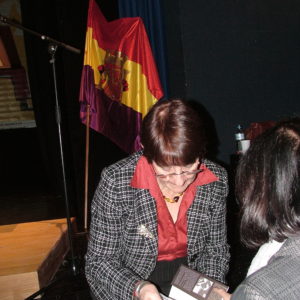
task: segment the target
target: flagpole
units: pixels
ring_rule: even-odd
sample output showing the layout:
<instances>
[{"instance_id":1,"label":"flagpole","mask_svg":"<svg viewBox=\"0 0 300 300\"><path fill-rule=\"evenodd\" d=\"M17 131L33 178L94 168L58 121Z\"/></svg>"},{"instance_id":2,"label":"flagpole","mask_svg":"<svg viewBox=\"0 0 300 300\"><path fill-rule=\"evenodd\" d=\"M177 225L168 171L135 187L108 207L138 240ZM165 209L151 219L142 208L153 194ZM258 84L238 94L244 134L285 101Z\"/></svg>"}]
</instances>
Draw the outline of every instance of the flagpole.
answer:
<instances>
[{"instance_id":1,"label":"flagpole","mask_svg":"<svg viewBox=\"0 0 300 300\"><path fill-rule=\"evenodd\" d=\"M88 230L88 185L89 165L89 148L90 124L90 104L87 105L86 118L86 138L85 157L85 191L84 210L84 229L86 233Z\"/></svg>"}]
</instances>

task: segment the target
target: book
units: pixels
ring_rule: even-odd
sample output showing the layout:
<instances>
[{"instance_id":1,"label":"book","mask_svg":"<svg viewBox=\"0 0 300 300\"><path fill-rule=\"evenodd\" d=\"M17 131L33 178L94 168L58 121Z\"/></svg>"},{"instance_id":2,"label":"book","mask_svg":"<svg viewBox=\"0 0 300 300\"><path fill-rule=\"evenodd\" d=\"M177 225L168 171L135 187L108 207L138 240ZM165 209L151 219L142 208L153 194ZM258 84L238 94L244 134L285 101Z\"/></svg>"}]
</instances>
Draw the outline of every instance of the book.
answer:
<instances>
[{"instance_id":1,"label":"book","mask_svg":"<svg viewBox=\"0 0 300 300\"><path fill-rule=\"evenodd\" d=\"M171 291L170 289L169 299L180 300L222 300L222 298L219 294L214 291L214 288L219 288L223 289L227 292L229 287L218 281L207 276L184 265L181 265L174 277L171 284Z\"/></svg>"}]
</instances>

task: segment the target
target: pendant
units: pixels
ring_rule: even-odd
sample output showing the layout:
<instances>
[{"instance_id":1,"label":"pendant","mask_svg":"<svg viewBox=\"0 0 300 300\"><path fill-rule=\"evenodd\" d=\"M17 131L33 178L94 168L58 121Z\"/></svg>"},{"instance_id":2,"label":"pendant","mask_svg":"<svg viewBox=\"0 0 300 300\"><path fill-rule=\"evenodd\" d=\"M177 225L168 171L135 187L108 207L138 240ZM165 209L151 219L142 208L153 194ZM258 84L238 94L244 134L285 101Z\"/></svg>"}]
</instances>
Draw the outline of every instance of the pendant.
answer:
<instances>
[{"instance_id":1,"label":"pendant","mask_svg":"<svg viewBox=\"0 0 300 300\"><path fill-rule=\"evenodd\" d=\"M181 193L177 195L173 198L170 198L163 196L164 200L169 203L177 203L182 195L184 194L182 193Z\"/></svg>"}]
</instances>

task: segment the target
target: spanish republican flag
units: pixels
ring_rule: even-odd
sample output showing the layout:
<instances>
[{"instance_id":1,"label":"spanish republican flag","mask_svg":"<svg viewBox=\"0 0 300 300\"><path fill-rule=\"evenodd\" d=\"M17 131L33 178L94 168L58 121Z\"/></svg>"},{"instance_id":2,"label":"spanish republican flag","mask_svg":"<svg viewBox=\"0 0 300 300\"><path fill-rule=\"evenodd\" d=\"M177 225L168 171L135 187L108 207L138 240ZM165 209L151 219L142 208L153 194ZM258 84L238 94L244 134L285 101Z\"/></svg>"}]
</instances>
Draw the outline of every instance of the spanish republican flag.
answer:
<instances>
[{"instance_id":1,"label":"spanish republican flag","mask_svg":"<svg viewBox=\"0 0 300 300\"><path fill-rule=\"evenodd\" d=\"M85 46L84 64L82 73L80 93L80 117L82 122L86 124L87 107L90 106L90 127L106 136L127 153L131 153L140 149L139 132L142 120L148 111L163 95L159 78L147 35L141 18L123 18L110 22L105 19L95 1L90 0L89 5Z\"/></svg>"}]
</instances>

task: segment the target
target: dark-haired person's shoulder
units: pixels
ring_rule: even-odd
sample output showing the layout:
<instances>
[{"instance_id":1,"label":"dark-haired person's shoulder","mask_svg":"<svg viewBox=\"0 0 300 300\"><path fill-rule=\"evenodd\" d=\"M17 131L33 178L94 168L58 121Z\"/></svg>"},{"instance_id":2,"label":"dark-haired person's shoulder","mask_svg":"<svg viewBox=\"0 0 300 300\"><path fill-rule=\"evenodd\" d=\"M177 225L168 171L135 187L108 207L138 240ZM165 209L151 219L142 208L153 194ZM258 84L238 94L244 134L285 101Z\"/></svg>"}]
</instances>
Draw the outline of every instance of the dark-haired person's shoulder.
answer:
<instances>
[{"instance_id":1,"label":"dark-haired person's shoulder","mask_svg":"<svg viewBox=\"0 0 300 300\"><path fill-rule=\"evenodd\" d=\"M262 300L260 299L296 300L300 300L300 255L299 257L300 249L300 236L299 235L287 239L279 250L272 256L267 265L249 276L237 287L232 296L231 300Z\"/></svg>"},{"instance_id":2,"label":"dark-haired person's shoulder","mask_svg":"<svg viewBox=\"0 0 300 300\"><path fill-rule=\"evenodd\" d=\"M242 284L235 290L231 297L231 300L266 300L265 296L263 295L261 295L260 291L258 291L254 288L248 285Z\"/></svg>"}]
</instances>

